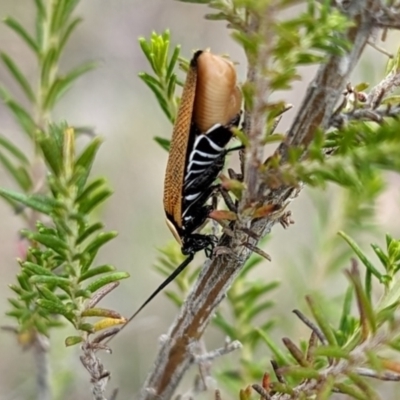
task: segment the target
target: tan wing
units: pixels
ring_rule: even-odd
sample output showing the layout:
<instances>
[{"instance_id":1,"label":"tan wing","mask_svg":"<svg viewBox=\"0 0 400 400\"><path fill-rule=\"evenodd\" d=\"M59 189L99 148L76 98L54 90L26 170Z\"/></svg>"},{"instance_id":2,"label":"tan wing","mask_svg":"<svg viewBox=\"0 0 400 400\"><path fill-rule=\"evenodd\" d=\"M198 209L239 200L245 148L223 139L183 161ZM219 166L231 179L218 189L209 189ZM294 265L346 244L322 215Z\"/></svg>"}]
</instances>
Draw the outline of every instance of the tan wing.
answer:
<instances>
[{"instance_id":1,"label":"tan wing","mask_svg":"<svg viewBox=\"0 0 400 400\"><path fill-rule=\"evenodd\" d=\"M197 72L198 76L196 88L196 95L193 116L193 120L201 132L207 132L210 128L216 124L227 125L237 116L241 108L242 97L236 82L236 71L233 63L225 58L205 51L198 57L197 64Z\"/></svg>"},{"instance_id":2,"label":"tan wing","mask_svg":"<svg viewBox=\"0 0 400 400\"><path fill-rule=\"evenodd\" d=\"M182 227L182 192L186 163L186 157L188 145L196 87L197 73L196 60L199 53L196 53L190 65L183 91L176 119L173 130L170 148L165 177L163 202L165 211L168 217L172 218L174 223L179 227Z\"/></svg>"}]
</instances>

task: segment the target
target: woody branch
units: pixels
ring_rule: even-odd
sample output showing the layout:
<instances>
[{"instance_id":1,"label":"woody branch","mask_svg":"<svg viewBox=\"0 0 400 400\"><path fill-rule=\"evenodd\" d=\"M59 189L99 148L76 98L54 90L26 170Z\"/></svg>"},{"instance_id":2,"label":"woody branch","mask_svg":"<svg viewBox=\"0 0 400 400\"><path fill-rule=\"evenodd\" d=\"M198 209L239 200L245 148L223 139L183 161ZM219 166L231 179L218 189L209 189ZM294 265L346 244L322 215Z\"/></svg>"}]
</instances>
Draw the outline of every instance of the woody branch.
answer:
<instances>
[{"instance_id":1,"label":"woody branch","mask_svg":"<svg viewBox=\"0 0 400 400\"><path fill-rule=\"evenodd\" d=\"M196 359L192 350L204 332L213 314L251 253L249 249L243 245L244 240L249 241L251 245L256 245L258 240L248 237L242 233L244 228L251 229L259 238L269 233L278 218L272 215L252 221L239 212L238 219L233 228L235 236L222 235L219 245L228 247L231 251L206 262L196 282L168 333L168 339L163 344L156 358L153 368L145 382L141 394L142 399L152 399L156 397L160 400L170 399L184 374ZM381 14L382 6L378 0L356 0L343 6L344 11L354 23L346 32L347 39L352 43L351 49L341 56L335 55L330 56L325 64L321 65L309 87L285 140L279 147L277 152L283 164L287 159L289 146L302 146L305 154L318 126L325 130L329 125L335 106L376 24L376 16ZM245 175L244 182L249 189L238 209L242 210L251 205L247 201L267 201L284 208L290 198L293 188L286 186L275 189L268 188L260 179L258 168L260 164L260 136L265 125L265 113L262 106L265 102L265 93L269 93L268 82L262 72L268 59L268 48L263 47L248 73L248 82L256 88L263 88L255 92L254 107L246 116L246 132L249 138L248 157L245 164ZM253 20L248 27L259 34L264 21ZM265 11L264 18L273 18L273 11L270 4ZM265 42L272 42L273 38L269 37ZM272 35L266 28L265 34Z\"/></svg>"}]
</instances>

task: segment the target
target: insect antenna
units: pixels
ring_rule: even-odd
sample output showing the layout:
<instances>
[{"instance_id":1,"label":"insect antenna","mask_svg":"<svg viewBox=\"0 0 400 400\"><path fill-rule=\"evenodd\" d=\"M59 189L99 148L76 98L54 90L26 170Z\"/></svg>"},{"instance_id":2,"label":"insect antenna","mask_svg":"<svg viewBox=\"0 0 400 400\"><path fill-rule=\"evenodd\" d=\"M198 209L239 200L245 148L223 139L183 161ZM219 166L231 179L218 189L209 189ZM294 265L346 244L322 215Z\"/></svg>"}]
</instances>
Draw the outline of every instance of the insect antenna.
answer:
<instances>
[{"instance_id":1,"label":"insect antenna","mask_svg":"<svg viewBox=\"0 0 400 400\"><path fill-rule=\"evenodd\" d=\"M151 302L151 300L155 298L159 292L160 292L171 282L187 267L194 258L194 253L190 253L186 259L162 282L159 286L148 298L137 310L114 335L109 338L104 344L108 343L112 338L116 336L116 334L120 332L142 311L145 306Z\"/></svg>"}]
</instances>

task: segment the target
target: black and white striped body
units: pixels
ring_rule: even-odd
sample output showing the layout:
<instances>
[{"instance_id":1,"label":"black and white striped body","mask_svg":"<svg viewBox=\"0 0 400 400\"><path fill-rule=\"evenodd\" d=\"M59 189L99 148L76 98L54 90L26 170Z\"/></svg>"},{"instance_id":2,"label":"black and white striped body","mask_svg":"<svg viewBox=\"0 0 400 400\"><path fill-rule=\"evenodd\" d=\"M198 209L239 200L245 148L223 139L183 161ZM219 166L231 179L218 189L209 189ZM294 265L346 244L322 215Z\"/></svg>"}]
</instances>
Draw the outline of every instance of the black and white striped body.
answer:
<instances>
[{"instance_id":1,"label":"black and white striped body","mask_svg":"<svg viewBox=\"0 0 400 400\"><path fill-rule=\"evenodd\" d=\"M190 234L200 227L205 221L208 215L211 210L211 206L205 204L217 186L213 184L216 179L223 168L226 155L228 151L225 148L232 137L232 133L229 128L216 124L204 134L195 135L192 149L188 155L187 166L185 174L182 197L183 204L182 209L182 229L186 234Z\"/></svg>"}]
</instances>

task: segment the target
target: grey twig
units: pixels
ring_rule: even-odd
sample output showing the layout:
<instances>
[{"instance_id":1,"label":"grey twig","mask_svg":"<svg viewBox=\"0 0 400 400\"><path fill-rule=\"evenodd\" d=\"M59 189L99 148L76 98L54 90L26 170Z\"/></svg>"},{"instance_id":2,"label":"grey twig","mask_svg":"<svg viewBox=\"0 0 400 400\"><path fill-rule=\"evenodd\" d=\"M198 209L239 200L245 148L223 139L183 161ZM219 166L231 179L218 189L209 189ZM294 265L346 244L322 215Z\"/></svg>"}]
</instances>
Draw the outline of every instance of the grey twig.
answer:
<instances>
[{"instance_id":1,"label":"grey twig","mask_svg":"<svg viewBox=\"0 0 400 400\"><path fill-rule=\"evenodd\" d=\"M38 333L36 333L35 339L33 343L33 352L36 369L37 391L37 400L51 400L50 379L49 356L48 354L49 348L48 338Z\"/></svg>"},{"instance_id":2,"label":"grey twig","mask_svg":"<svg viewBox=\"0 0 400 400\"><path fill-rule=\"evenodd\" d=\"M272 360L270 361L276 377L279 382L283 384L286 384L286 381L282 374L280 372L279 367L276 361L274 360Z\"/></svg>"},{"instance_id":3,"label":"grey twig","mask_svg":"<svg viewBox=\"0 0 400 400\"><path fill-rule=\"evenodd\" d=\"M259 395L260 393L261 398L265 400L270 400L272 399L271 395L260 385L258 384L253 384L252 387Z\"/></svg>"},{"instance_id":4,"label":"grey twig","mask_svg":"<svg viewBox=\"0 0 400 400\"><path fill-rule=\"evenodd\" d=\"M206 361L211 361L226 354L228 354L234 351L242 348L242 344L238 341L236 340L230 343L229 343L225 346L211 351L201 355L194 357L193 363L202 363Z\"/></svg>"},{"instance_id":5,"label":"grey twig","mask_svg":"<svg viewBox=\"0 0 400 400\"><path fill-rule=\"evenodd\" d=\"M396 88L400 86L400 71L393 70L377 85L371 90L367 99L367 104L373 110L380 105L382 98L390 93Z\"/></svg>"},{"instance_id":6,"label":"grey twig","mask_svg":"<svg viewBox=\"0 0 400 400\"><path fill-rule=\"evenodd\" d=\"M400 29L400 14L399 10L394 7L387 7L383 4L379 12L375 14L374 25L379 28L385 28Z\"/></svg>"},{"instance_id":7,"label":"grey twig","mask_svg":"<svg viewBox=\"0 0 400 400\"><path fill-rule=\"evenodd\" d=\"M378 372L368 368L359 367L354 369L354 372L359 375L368 377L384 381L400 381L400 374L395 373L386 371L384 372Z\"/></svg>"},{"instance_id":8,"label":"grey twig","mask_svg":"<svg viewBox=\"0 0 400 400\"><path fill-rule=\"evenodd\" d=\"M272 1L271 4L263 10L264 15L252 15L250 22L250 29L264 39L262 44L259 44L259 48L256 55L248 55L248 60L249 64L248 69L247 79L254 89L255 92L252 110L245 110L245 122L246 132L249 142L245 155L244 174L247 189L244 194L244 199L240 202L239 211L242 211L258 199L259 177L259 168L263 162L263 135L264 137L267 118L266 112L267 100L271 91L270 88L269 79L265 76L264 69L268 68L272 58L271 56L274 44L273 39L274 33L272 28L276 10Z\"/></svg>"},{"instance_id":9,"label":"grey twig","mask_svg":"<svg viewBox=\"0 0 400 400\"><path fill-rule=\"evenodd\" d=\"M363 108L345 112L338 113L332 116L330 123L330 127L340 128L344 126L350 122L355 120L364 121L373 121L379 123L383 121L384 117L396 118L400 116L400 105L395 106L382 106L381 108L372 110Z\"/></svg>"},{"instance_id":10,"label":"grey twig","mask_svg":"<svg viewBox=\"0 0 400 400\"><path fill-rule=\"evenodd\" d=\"M199 375L198 375L194 385L193 392L194 395L208 389L210 385L210 381L214 383L214 379L212 378L212 374L211 369L212 365L211 360L206 359L204 360L198 360ZM200 352L199 354L203 355L207 353L206 345L203 338L201 338L198 343L198 345ZM194 355L194 359L199 356Z\"/></svg>"},{"instance_id":11,"label":"grey twig","mask_svg":"<svg viewBox=\"0 0 400 400\"><path fill-rule=\"evenodd\" d=\"M107 384L110 378L110 374L104 367L100 359L96 355L96 347L91 342L87 341L82 346L83 355L79 357L83 365L89 373L91 377L93 400L107 400L104 394L106 389ZM115 398L116 395L115 390L111 398Z\"/></svg>"},{"instance_id":12,"label":"grey twig","mask_svg":"<svg viewBox=\"0 0 400 400\"><path fill-rule=\"evenodd\" d=\"M90 299L87 304L86 309L88 309L92 308L97 304L108 294L117 287L119 286L120 282L116 281L117 282L112 282L106 285L95 292Z\"/></svg>"},{"instance_id":13,"label":"grey twig","mask_svg":"<svg viewBox=\"0 0 400 400\"><path fill-rule=\"evenodd\" d=\"M394 58L394 55L382 47L378 45L374 42L370 40L368 42L369 45L379 52L385 55L390 58Z\"/></svg>"},{"instance_id":14,"label":"grey twig","mask_svg":"<svg viewBox=\"0 0 400 400\"><path fill-rule=\"evenodd\" d=\"M324 335L320 329L310 320L302 313L298 310L293 310L293 313L306 325L314 332L322 344L327 344L327 341Z\"/></svg>"}]
</instances>

